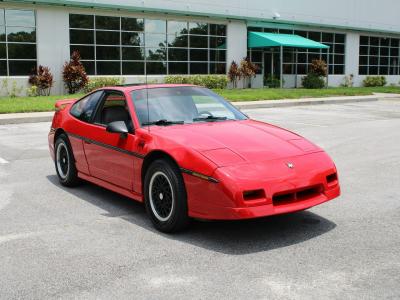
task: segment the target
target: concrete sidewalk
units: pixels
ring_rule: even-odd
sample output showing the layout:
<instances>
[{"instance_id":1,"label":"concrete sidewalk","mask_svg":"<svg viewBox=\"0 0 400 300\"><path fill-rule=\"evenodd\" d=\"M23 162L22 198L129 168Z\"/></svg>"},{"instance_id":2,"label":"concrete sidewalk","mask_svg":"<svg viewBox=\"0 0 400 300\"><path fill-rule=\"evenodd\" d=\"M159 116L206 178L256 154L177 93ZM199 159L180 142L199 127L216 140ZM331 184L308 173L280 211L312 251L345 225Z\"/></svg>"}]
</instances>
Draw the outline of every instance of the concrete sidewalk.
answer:
<instances>
[{"instance_id":1,"label":"concrete sidewalk","mask_svg":"<svg viewBox=\"0 0 400 300\"><path fill-rule=\"evenodd\" d=\"M231 103L240 109L274 108L279 107L302 106L308 105L331 104L341 104L363 102L377 101L381 99L400 99L400 94L375 94L370 96L345 96L337 97L315 98L292 99L274 100L249 101L233 102ZM24 113L4 114L0 114L0 125L11 124L46 122L50 122L53 118L54 112L40 112L36 113Z\"/></svg>"}]
</instances>

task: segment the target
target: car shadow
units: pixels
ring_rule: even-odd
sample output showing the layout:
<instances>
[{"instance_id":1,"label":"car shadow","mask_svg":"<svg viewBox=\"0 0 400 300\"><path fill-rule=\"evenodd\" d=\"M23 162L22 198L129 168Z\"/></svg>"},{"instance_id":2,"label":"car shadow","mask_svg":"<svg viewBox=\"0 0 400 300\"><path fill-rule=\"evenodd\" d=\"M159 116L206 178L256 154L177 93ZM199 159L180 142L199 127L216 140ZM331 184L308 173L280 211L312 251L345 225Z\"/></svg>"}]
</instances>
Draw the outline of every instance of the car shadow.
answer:
<instances>
[{"instance_id":1,"label":"car shadow","mask_svg":"<svg viewBox=\"0 0 400 300\"><path fill-rule=\"evenodd\" d=\"M207 221L193 220L190 228L183 232L171 235L161 233L154 229L145 212L144 205L125 197L90 183L85 183L76 188L67 188L60 185L56 175L50 175L46 178L53 184L67 192L106 211L104 216L112 218L120 218L166 238L191 244L195 246L230 255L240 255L272 250L304 242L322 235L335 228L336 224L318 215L308 211L304 211L290 214L250 220L232 221Z\"/></svg>"}]
</instances>

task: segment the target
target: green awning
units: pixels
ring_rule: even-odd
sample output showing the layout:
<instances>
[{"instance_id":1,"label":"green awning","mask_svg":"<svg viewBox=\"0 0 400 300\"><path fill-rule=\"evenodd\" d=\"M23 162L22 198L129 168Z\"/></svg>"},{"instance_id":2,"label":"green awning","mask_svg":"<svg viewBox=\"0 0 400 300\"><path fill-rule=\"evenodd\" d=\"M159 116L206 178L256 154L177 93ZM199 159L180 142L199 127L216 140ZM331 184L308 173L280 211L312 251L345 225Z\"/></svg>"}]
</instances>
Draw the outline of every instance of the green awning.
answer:
<instances>
[{"instance_id":1,"label":"green awning","mask_svg":"<svg viewBox=\"0 0 400 300\"><path fill-rule=\"evenodd\" d=\"M249 32L248 41L248 48L273 47L287 47L300 48L323 49L327 49L330 47L323 44L297 35L285 34L268 33L258 32Z\"/></svg>"}]
</instances>

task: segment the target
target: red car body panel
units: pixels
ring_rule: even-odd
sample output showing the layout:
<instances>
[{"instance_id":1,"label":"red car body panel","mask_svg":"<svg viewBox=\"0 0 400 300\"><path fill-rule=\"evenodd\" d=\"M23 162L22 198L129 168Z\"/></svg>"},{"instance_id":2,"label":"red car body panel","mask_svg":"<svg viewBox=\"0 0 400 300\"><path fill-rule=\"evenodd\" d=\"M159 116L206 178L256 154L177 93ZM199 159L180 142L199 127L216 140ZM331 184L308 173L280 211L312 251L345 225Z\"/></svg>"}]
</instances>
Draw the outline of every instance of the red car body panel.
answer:
<instances>
[{"instance_id":1,"label":"red car body panel","mask_svg":"<svg viewBox=\"0 0 400 300\"><path fill-rule=\"evenodd\" d=\"M49 146L51 155L54 160L54 149L55 135L62 131L68 135L72 148L79 177L136 200L143 201L142 168L145 161L155 153L162 153L172 158L181 169L187 193L189 216L206 219L243 219L260 217L303 210L338 197L340 190L336 167L328 155L320 148L297 134L269 124L252 120L197 123L164 127L152 126L148 128L140 128L131 96L133 90L146 88L144 86L106 88L123 92L126 98L135 131L125 139L116 134L106 132L105 127L83 122L70 115L70 109L75 100L65 100L57 102L56 111L49 136ZM152 85L147 88L170 87L179 87L183 85Z\"/></svg>"}]
</instances>

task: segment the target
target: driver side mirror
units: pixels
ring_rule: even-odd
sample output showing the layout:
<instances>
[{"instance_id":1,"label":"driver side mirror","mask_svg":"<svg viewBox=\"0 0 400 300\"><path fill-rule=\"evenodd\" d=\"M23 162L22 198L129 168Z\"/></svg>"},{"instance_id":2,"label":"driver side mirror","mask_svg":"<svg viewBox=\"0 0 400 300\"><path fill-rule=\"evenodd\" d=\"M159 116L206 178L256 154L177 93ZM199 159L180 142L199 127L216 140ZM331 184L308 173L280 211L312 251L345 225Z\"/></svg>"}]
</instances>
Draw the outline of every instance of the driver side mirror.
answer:
<instances>
[{"instance_id":1,"label":"driver side mirror","mask_svg":"<svg viewBox=\"0 0 400 300\"><path fill-rule=\"evenodd\" d=\"M116 121L108 124L106 128L106 131L110 133L115 133L120 134L121 139L122 138L126 138L129 131L124 121Z\"/></svg>"}]
</instances>

